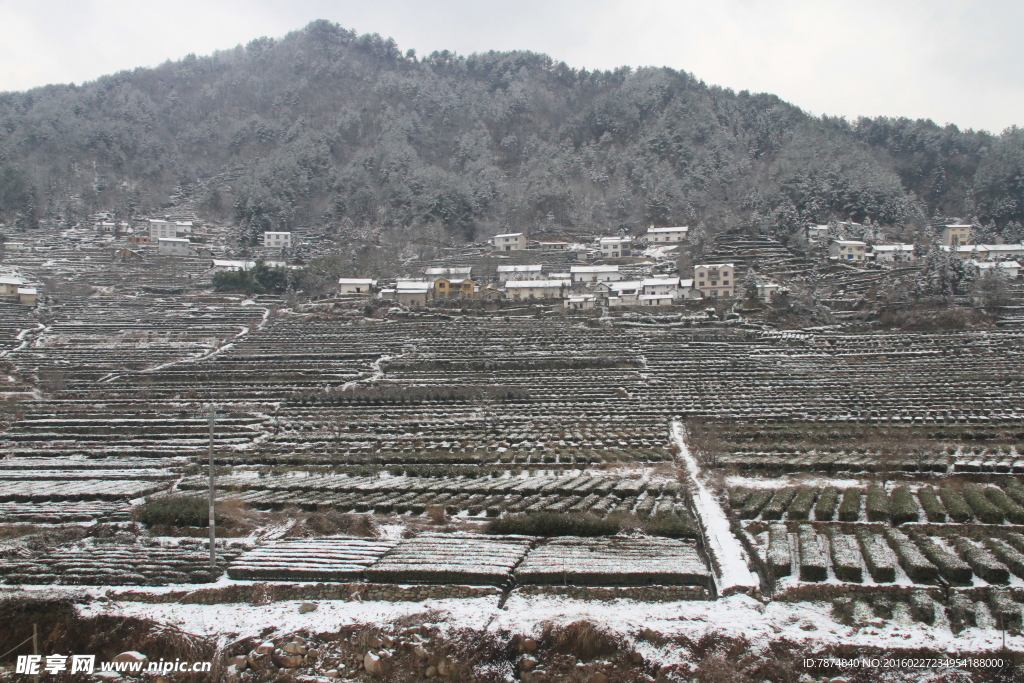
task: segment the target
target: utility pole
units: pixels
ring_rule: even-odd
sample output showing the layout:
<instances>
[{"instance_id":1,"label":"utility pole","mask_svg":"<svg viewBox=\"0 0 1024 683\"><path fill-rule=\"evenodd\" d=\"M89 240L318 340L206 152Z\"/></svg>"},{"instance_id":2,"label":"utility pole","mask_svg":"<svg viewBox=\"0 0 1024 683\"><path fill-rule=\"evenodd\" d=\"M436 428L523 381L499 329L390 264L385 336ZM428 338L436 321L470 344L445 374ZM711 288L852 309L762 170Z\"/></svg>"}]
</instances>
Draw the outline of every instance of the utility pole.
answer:
<instances>
[{"instance_id":1,"label":"utility pole","mask_svg":"<svg viewBox=\"0 0 1024 683\"><path fill-rule=\"evenodd\" d=\"M209 407L209 445L208 449L209 469L209 531L210 553L210 565L211 571L216 571L216 555L215 542L216 538L215 515L215 484L214 455L214 425L218 406L212 403Z\"/></svg>"}]
</instances>

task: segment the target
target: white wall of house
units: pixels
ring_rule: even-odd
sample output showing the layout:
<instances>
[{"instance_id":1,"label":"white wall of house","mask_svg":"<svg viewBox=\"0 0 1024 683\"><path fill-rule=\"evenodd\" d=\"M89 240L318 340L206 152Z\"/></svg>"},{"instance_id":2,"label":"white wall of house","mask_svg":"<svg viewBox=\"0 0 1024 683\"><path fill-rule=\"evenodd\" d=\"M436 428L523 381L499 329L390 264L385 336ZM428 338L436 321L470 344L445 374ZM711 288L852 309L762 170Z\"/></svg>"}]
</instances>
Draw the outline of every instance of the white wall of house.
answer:
<instances>
[{"instance_id":1,"label":"white wall of house","mask_svg":"<svg viewBox=\"0 0 1024 683\"><path fill-rule=\"evenodd\" d=\"M163 255L182 256L190 255L191 243L188 239L182 238L160 238L158 241L158 253Z\"/></svg>"},{"instance_id":2,"label":"white wall of house","mask_svg":"<svg viewBox=\"0 0 1024 683\"><path fill-rule=\"evenodd\" d=\"M688 227L684 226L678 227L666 227L656 228L652 226L646 233L646 238L650 244L667 243L675 243L685 241L688 235Z\"/></svg>"},{"instance_id":3,"label":"white wall of house","mask_svg":"<svg viewBox=\"0 0 1024 683\"><path fill-rule=\"evenodd\" d=\"M621 280L621 275L617 265L609 265L605 266L574 266L569 269L574 283L586 283L609 282Z\"/></svg>"},{"instance_id":4,"label":"white wall of house","mask_svg":"<svg viewBox=\"0 0 1024 683\"><path fill-rule=\"evenodd\" d=\"M524 233L508 233L495 235L490 241L495 251L506 251L525 250L527 245L527 241Z\"/></svg>"},{"instance_id":5,"label":"white wall of house","mask_svg":"<svg viewBox=\"0 0 1024 683\"><path fill-rule=\"evenodd\" d=\"M735 296L736 274L734 264L730 263L719 263L717 264L699 264L694 267L694 278L695 286L705 298L729 298Z\"/></svg>"},{"instance_id":6,"label":"white wall of house","mask_svg":"<svg viewBox=\"0 0 1024 683\"><path fill-rule=\"evenodd\" d=\"M292 232L287 232L265 231L263 234L264 248L290 249L292 245Z\"/></svg>"}]
</instances>

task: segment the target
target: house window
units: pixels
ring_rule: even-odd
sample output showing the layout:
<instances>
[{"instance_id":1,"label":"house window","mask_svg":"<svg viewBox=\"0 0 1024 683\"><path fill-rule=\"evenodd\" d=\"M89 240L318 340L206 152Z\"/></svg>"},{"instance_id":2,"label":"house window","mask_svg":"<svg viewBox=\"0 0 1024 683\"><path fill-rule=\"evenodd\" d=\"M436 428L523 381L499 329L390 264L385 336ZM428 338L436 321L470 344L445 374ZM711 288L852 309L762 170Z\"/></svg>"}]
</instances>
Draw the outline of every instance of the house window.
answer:
<instances>
[{"instance_id":1,"label":"house window","mask_svg":"<svg viewBox=\"0 0 1024 683\"><path fill-rule=\"evenodd\" d=\"M724 280L723 283L723 285L729 285L729 281L728 280Z\"/></svg>"},{"instance_id":2,"label":"house window","mask_svg":"<svg viewBox=\"0 0 1024 683\"><path fill-rule=\"evenodd\" d=\"M705 286L705 282L704 281L700 281L699 284L700 287L704 287Z\"/></svg>"}]
</instances>

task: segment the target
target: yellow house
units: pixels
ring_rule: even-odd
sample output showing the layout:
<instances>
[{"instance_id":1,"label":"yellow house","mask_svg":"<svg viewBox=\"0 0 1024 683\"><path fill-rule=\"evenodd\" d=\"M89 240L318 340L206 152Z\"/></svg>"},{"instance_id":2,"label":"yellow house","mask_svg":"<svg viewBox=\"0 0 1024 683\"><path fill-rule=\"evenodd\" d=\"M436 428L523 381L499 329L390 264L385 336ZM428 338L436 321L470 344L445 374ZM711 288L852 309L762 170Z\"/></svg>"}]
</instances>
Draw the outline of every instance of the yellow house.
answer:
<instances>
[{"instance_id":1,"label":"yellow house","mask_svg":"<svg viewBox=\"0 0 1024 683\"><path fill-rule=\"evenodd\" d=\"M455 279L451 280L444 278L438 278L434 283L434 298L473 298L476 286L474 282L468 279L460 280Z\"/></svg>"}]
</instances>

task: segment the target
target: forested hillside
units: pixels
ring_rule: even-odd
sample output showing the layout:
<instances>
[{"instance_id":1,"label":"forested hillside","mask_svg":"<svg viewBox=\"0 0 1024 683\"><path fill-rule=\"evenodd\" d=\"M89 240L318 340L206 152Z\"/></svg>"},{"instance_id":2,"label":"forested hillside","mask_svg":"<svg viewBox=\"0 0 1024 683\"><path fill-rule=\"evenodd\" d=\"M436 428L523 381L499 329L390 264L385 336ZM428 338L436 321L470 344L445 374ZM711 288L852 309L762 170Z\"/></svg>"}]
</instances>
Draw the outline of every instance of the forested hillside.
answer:
<instances>
[{"instance_id":1,"label":"forested hillside","mask_svg":"<svg viewBox=\"0 0 1024 683\"><path fill-rule=\"evenodd\" d=\"M442 242L476 239L510 227L532 231L639 229L649 224L706 224L709 231L749 226L785 237L805 224L839 218L920 227L933 215L973 217L993 230L1019 234L1024 215L1024 131L1015 128L997 136L903 119L819 120L772 95L738 92L707 85L688 73L664 68L587 72L527 51L463 56L442 52L421 58L376 35L359 35L322 20L279 40L262 38L233 50L113 75L79 86L56 85L0 96L0 218L16 229L30 229L43 217L72 223L97 210L115 210L121 217L186 203L211 220L233 221L247 232L319 223L343 229L391 229Z\"/></svg>"}]
</instances>

